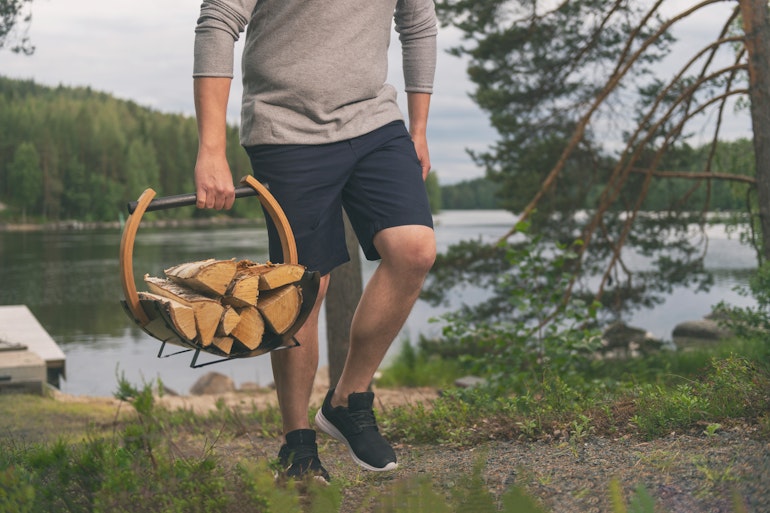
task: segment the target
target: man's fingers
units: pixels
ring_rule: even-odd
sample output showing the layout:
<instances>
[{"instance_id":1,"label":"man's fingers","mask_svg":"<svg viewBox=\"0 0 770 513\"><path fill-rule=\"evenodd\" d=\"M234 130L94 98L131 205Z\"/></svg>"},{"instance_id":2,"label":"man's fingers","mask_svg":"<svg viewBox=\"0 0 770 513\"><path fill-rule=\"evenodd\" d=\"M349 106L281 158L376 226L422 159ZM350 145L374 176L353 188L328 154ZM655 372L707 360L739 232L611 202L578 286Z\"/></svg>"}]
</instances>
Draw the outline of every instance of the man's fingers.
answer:
<instances>
[{"instance_id":1,"label":"man's fingers","mask_svg":"<svg viewBox=\"0 0 770 513\"><path fill-rule=\"evenodd\" d=\"M206 191L202 189L196 191L196 208L197 208L201 209L206 208L206 204L207 196Z\"/></svg>"},{"instance_id":2,"label":"man's fingers","mask_svg":"<svg viewBox=\"0 0 770 513\"><path fill-rule=\"evenodd\" d=\"M217 210L226 209L230 209L234 202L235 196L233 187L231 187L227 190L223 191L218 195L217 199L217 203L215 207Z\"/></svg>"},{"instance_id":3,"label":"man's fingers","mask_svg":"<svg viewBox=\"0 0 770 513\"><path fill-rule=\"evenodd\" d=\"M232 208L233 205L235 200L235 196L234 191L230 194L229 194L225 202L224 208L228 210Z\"/></svg>"},{"instance_id":4,"label":"man's fingers","mask_svg":"<svg viewBox=\"0 0 770 513\"><path fill-rule=\"evenodd\" d=\"M234 187L227 191L212 191L202 188L196 192L196 207L201 209L208 208L212 208L217 210L230 209L234 203L235 199Z\"/></svg>"}]
</instances>

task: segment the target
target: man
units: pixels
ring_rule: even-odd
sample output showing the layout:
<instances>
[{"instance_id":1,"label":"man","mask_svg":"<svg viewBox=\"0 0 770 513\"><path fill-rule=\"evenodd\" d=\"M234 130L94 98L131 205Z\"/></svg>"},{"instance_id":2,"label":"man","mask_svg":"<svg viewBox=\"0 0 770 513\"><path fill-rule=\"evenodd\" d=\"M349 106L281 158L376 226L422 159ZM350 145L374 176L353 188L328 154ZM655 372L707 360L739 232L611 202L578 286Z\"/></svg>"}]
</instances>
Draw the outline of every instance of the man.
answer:
<instances>
[{"instance_id":1,"label":"man","mask_svg":"<svg viewBox=\"0 0 770 513\"><path fill-rule=\"evenodd\" d=\"M436 58L436 21L433 0L204 0L196 29L194 77L194 92L200 144L195 171L198 208L230 208L234 200L232 176L225 155L226 108L232 75L233 47L243 29L247 30L242 62L244 91L242 101L241 142L249 154L255 176L270 190L284 210L295 235L300 263L322 275L319 295L310 318L296 335L301 347L271 353L285 439L278 456L289 477L309 475L330 479L318 458L315 433L308 420L309 401L318 362L318 316L332 269L348 260L341 210L344 206L367 258L381 260L362 296L352 321L349 354L337 386L329 391L314 421L318 428L345 443L353 459L365 469L379 471L396 469L398 459L388 442L380 435L372 409L373 395L368 389L373 376L416 301L424 279L435 258L435 242L424 183L430 168L426 129ZM407 132L393 86L386 84L387 52L393 19L401 41L409 123ZM273 225L269 225L271 261L282 261L281 247Z\"/></svg>"}]
</instances>

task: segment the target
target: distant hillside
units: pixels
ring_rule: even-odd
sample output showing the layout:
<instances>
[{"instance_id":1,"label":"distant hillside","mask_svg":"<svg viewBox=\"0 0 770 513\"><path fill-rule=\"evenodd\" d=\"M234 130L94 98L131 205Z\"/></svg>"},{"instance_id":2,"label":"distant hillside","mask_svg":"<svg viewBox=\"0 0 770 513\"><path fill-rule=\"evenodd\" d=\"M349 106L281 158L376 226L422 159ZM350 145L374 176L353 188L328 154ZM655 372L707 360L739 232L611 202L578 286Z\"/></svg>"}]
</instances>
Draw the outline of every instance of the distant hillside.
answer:
<instances>
[{"instance_id":1,"label":"distant hillside","mask_svg":"<svg viewBox=\"0 0 770 513\"><path fill-rule=\"evenodd\" d=\"M744 185L723 180L699 181L683 178L654 179L650 184L642 208L649 211L686 210L700 211L707 204L710 211L744 211L746 204L746 190ZM670 148L660 165L662 169L671 172L699 171L705 169L710 155L714 152L711 168L712 172L736 173L750 176L754 174L753 142L747 138L731 141L719 141L713 149L710 143L695 148L685 144ZM531 198L521 196L520 190L502 190L497 183L485 177L441 187L441 209L513 209L529 202ZM603 187L603 183L595 183L580 208L590 209L596 207L595 203ZM551 192L568 199L573 193L558 186ZM639 187L630 191L632 195L637 193ZM634 202L634 196L623 201ZM505 203L499 199L505 194ZM644 178L639 174L637 181Z\"/></svg>"},{"instance_id":2,"label":"distant hillside","mask_svg":"<svg viewBox=\"0 0 770 513\"><path fill-rule=\"evenodd\" d=\"M475 178L477 179L463 181L456 184L441 186L441 205L442 209L454 210L455 209L496 209L500 208L500 203L496 196L498 189L497 184L485 178Z\"/></svg>"},{"instance_id":3,"label":"distant hillside","mask_svg":"<svg viewBox=\"0 0 770 513\"><path fill-rule=\"evenodd\" d=\"M124 214L126 202L137 198L145 188L151 187L160 195L193 192L193 175L197 146L196 122L192 117L158 112L89 88L47 87L28 81L13 80L0 77L0 201L9 207L0 214L0 220L16 220L22 217L50 221L73 219L88 221L112 221ZM251 173L248 158L239 145L237 127L230 127L228 133L229 160L235 178ZM239 201L230 215L260 214L258 201ZM177 209L157 215L177 217L204 216L214 214L194 209Z\"/></svg>"}]
</instances>

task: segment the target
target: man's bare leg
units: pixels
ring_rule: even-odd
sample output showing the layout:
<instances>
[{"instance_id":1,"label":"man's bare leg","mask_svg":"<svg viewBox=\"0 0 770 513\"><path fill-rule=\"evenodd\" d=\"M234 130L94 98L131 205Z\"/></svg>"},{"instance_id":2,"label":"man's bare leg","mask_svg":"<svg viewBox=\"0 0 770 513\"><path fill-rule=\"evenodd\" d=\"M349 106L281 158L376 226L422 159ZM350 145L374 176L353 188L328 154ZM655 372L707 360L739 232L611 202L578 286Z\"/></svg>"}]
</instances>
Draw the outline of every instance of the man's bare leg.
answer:
<instances>
[{"instance_id":1,"label":"man's bare leg","mask_svg":"<svg viewBox=\"0 0 770 513\"><path fill-rule=\"evenodd\" d=\"M345 366L331 400L332 406L347 406L348 394L367 390L375 373L391 344L402 327L419 295L425 278L435 259L435 241L433 229L425 226L409 225L385 229L375 236L374 243L382 259L377 269L367 284L352 321L350 346Z\"/></svg>"},{"instance_id":2,"label":"man's bare leg","mask_svg":"<svg viewBox=\"0 0 770 513\"><path fill-rule=\"evenodd\" d=\"M320 309L328 287L329 275L321 277L318 296L314 307L305 323L295 336L300 343L299 347L271 352L271 359L277 395L282 417L284 435L298 429L309 429L308 412L310 398L319 360L318 343L318 320Z\"/></svg>"}]
</instances>

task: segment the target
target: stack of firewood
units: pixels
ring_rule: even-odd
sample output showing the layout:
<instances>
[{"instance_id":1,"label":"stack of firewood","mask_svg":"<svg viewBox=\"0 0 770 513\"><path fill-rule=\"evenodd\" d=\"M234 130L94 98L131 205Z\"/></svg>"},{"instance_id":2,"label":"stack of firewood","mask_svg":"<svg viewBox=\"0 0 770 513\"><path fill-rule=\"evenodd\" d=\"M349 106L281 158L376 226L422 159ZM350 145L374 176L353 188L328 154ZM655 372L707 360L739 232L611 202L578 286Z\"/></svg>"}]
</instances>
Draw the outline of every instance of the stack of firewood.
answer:
<instances>
[{"instance_id":1,"label":"stack of firewood","mask_svg":"<svg viewBox=\"0 0 770 513\"><path fill-rule=\"evenodd\" d=\"M221 260L211 259L182 264L166 269L164 278L144 276L149 292L139 292L140 303L150 319L144 329L161 340L167 340L169 327L192 346L203 349L215 346L219 352L229 355L235 351L254 350L259 346L266 330L279 335L286 333L298 318L302 301L302 291L297 283L304 275L305 267L294 264L260 264L249 261Z\"/></svg>"}]
</instances>

